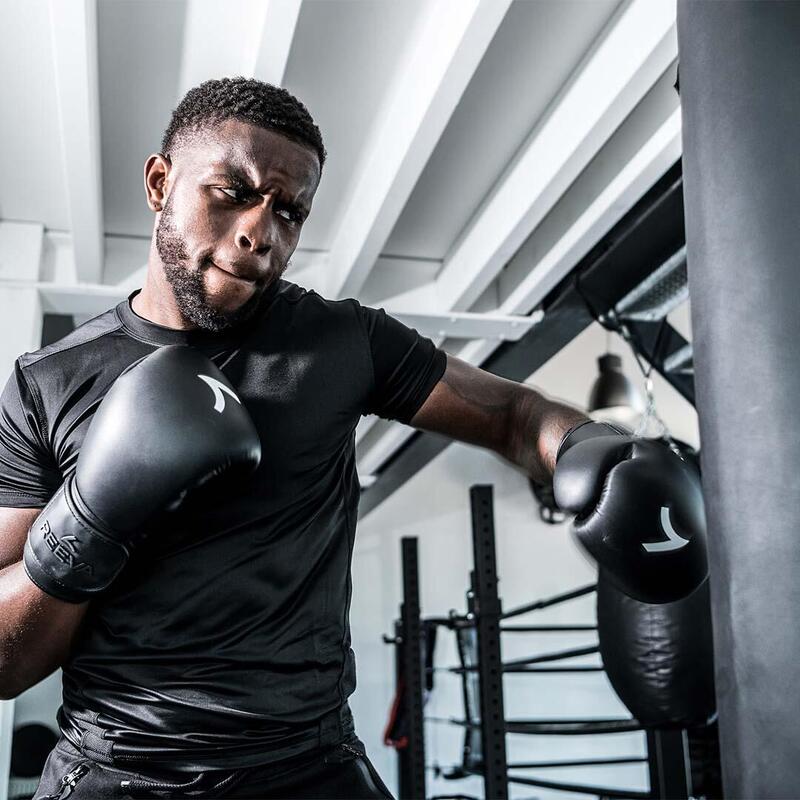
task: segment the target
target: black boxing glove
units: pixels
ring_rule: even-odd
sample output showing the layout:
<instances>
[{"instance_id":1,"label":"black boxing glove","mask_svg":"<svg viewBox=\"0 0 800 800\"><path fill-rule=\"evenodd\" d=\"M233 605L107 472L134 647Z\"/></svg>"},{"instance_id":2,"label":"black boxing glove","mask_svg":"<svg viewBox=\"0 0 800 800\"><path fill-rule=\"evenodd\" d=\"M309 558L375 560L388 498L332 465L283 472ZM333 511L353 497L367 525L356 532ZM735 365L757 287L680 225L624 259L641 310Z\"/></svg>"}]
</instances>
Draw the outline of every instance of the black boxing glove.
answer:
<instances>
[{"instance_id":1,"label":"black boxing glove","mask_svg":"<svg viewBox=\"0 0 800 800\"><path fill-rule=\"evenodd\" d=\"M554 495L559 507L575 515L574 529L580 542L622 591L640 601L652 603L670 602L685 597L701 584L707 575L706 528L703 498L698 473L662 442L638 438L609 424L587 421L568 431L560 445L553 479Z\"/></svg>"},{"instance_id":2,"label":"black boxing glove","mask_svg":"<svg viewBox=\"0 0 800 800\"><path fill-rule=\"evenodd\" d=\"M220 472L232 469L254 471L260 460L261 447L254 424L221 371L203 354L186 346L165 346L133 365L117 379L100 404L86 434L75 469L33 523L24 550L24 567L30 579L45 592L67 602L83 602L107 588L121 571L135 545L145 536L148 520L179 501L189 491Z\"/></svg>"}]
</instances>

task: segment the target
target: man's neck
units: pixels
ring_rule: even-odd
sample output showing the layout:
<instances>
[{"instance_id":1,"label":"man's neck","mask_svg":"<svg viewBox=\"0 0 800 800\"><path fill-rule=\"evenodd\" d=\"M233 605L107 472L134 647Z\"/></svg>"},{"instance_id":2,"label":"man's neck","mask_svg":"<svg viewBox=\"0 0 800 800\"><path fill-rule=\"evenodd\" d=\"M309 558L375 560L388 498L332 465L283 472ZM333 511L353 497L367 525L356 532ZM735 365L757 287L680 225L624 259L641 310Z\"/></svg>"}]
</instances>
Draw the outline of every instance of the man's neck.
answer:
<instances>
[{"instance_id":1,"label":"man's neck","mask_svg":"<svg viewBox=\"0 0 800 800\"><path fill-rule=\"evenodd\" d=\"M149 262L144 284L140 292L134 296L131 302L132 309L139 317L163 327L179 330L189 330L197 327L185 319L175 303L172 291L163 274L163 270Z\"/></svg>"}]
</instances>

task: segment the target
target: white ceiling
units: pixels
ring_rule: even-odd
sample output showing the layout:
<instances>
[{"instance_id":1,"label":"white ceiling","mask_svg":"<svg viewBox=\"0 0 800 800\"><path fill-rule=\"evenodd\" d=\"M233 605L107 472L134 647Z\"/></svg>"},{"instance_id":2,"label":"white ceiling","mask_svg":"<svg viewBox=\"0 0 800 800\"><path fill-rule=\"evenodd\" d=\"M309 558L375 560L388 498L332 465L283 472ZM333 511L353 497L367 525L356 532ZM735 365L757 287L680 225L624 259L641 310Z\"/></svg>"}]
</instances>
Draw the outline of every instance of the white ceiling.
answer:
<instances>
[{"instance_id":1,"label":"white ceiling","mask_svg":"<svg viewBox=\"0 0 800 800\"><path fill-rule=\"evenodd\" d=\"M678 157L680 118L671 84L677 53L673 0L0 0L0 221L39 223L46 230L39 278L44 308L86 315L140 282L152 223L142 190L142 164L154 150L183 89L211 76L246 74L281 83L305 102L321 129L330 156L293 265L295 279L330 296L354 295L394 311L439 316L442 340L458 348L459 324L483 329L453 312L474 312L513 337L513 315L529 314L544 295ZM380 465L405 435L368 421L359 429L361 467L369 471ZM471 340L457 353L479 364L500 339Z\"/></svg>"},{"instance_id":2,"label":"white ceiling","mask_svg":"<svg viewBox=\"0 0 800 800\"><path fill-rule=\"evenodd\" d=\"M413 33L426 0L404 0L400 2L365 2L361 0L310 1L302 5L283 85L306 104L322 132L328 155L321 184L314 201L313 212L303 230L301 247L326 250L330 248L342 210L341 198L358 164L378 111Z\"/></svg>"},{"instance_id":3,"label":"white ceiling","mask_svg":"<svg viewBox=\"0 0 800 800\"><path fill-rule=\"evenodd\" d=\"M98 59L103 188L103 206L106 234L149 236L154 218L144 202L143 165L147 155L160 149L160 138L178 98L183 36L187 4L181 0L100 0L97 5L98 17Z\"/></svg>"},{"instance_id":4,"label":"white ceiling","mask_svg":"<svg viewBox=\"0 0 800 800\"><path fill-rule=\"evenodd\" d=\"M386 254L423 258L443 259L462 230L590 47L618 4L618 0L564 0L546 2L526 1L513 3L457 107L385 247Z\"/></svg>"}]
</instances>

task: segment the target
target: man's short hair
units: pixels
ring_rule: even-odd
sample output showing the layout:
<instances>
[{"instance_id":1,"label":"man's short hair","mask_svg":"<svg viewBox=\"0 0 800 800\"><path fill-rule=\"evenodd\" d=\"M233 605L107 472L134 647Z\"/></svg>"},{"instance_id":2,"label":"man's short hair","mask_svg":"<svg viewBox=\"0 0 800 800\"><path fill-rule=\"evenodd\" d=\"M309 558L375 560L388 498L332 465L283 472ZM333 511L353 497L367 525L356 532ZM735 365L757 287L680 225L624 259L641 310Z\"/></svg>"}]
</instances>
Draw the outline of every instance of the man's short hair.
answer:
<instances>
[{"instance_id":1,"label":"man's short hair","mask_svg":"<svg viewBox=\"0 0 800 800\"><path fill-rule=\"evenodd\" d=\"M326 155L320 131L304 104L285 89L252 78L236 77L209 80L190 90L183 98L173 112L168 126L163 136L161 149L164 154L168 154L178 146L184 137L220 123L227 119L237 119L266 129L275 131L316 151L322 169Z\"/></svg>"}]
</instances>

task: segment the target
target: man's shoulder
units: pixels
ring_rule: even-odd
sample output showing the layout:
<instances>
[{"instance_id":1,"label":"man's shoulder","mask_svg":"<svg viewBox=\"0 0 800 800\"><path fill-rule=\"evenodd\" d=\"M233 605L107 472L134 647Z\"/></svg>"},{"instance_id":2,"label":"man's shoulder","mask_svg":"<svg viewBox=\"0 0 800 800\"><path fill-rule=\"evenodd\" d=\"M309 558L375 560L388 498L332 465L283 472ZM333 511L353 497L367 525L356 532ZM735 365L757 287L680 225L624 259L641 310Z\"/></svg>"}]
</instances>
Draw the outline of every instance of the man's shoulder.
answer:
<instances>
[{"instance_id":1,"label":"man's shoulder","mask_svg":"<svg viewBox=\"0 0 800 800\"><path fill-rule=\"evenodd\" d=\"M87 355L87 350L101 351L103 339L120 331L122 324L114 307L85 322L60 339L37 350L22 354L18 359L19 366L26 372L36 371L45 365L48 370L55 368L60 363L74 365Z\"/></svg>"},{"instance_id":2,"label":"man's shoulder","mask_svg":"<svg viewBox=\"0 0 800 800\"><path fill-rule=\"evenodd\" d=\"M355 317L359 303L351 298L346 298L333 300L323 296L313 289L307 289L290 281L280 280L276 298L292 308L292 312L332 318Z\"/></svg>"}]
</instances>

